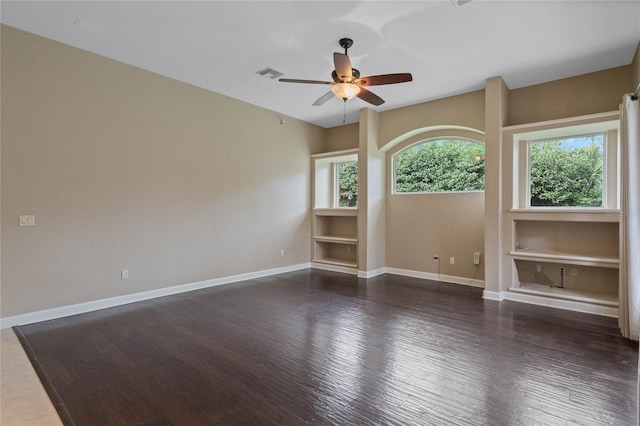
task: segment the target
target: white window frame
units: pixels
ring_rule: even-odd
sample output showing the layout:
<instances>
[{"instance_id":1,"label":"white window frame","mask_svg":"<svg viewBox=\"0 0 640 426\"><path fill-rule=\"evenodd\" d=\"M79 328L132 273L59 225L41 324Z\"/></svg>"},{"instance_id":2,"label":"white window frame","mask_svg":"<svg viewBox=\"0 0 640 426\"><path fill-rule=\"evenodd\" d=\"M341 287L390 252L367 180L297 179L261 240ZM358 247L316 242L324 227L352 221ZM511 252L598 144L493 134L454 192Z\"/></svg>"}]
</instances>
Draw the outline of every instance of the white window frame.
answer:
<instances>
[{"instance_id":1,"label":"white window frame","mask_svg":"<svg viewBox=\"0 0 640 426\"><path fill-rule=\"evenodd\" d=\"M420 144L440 141L443 140L457 140L477 144L485 147L485 156L486 154L486 147L485 142L467 137L457 136L438 136L417 141L406 146L400 149L391 156L391 195L413 195L436 194L450 194L473 193L484 192L484 190L452 191L426 192L398 192L396 189L396 157L402 153Z\"/></svg>"},{"instance_id":2,"label":"white window frame","mask_svg":"<svg viewBox=\"0 0 640 426\"><path fill-rule=\"evenodd\" d=\"M567 125L554 127L514 135L514 184L514 208L541 211L561 211L610 210L619 208L619 157L618 142L619 119L578 125ZM530 161L530 150L533 143L550 140L593 135L595 134L605 134L605 139L603 153L603 185L602 206L531 206Z\"/></svg>"},{"instance_id":3,"label":"white window frame","mask_svg":"<svg viewBox=\"0 0 640 426\"><path fill-rule=\"evenodd\" d=\"M358 209L355 207L346 207L340 208L338 200L337 189L338 184L337 179L337 169L336 164L346 162L358 161L358 149L350 149L341 151L316 154L312 154L313 192L313 197L312 201L314 209Z\"/></svg>"},{"instance_id":4,"label":"white window frame","mask_svg":"<svg viewBox=\"0 0 640 426\"><path fill-rule=\"evenodd\" d=\"M340 207L340 198L339 169L341 164L358 163L357 158L352 158L350 159L343 159L336 161L332 163L333 171L333 199L332 204L334 208L348 208L357 209L357 201L356 206L352 207Z\"/></svg>"}]
</instances>

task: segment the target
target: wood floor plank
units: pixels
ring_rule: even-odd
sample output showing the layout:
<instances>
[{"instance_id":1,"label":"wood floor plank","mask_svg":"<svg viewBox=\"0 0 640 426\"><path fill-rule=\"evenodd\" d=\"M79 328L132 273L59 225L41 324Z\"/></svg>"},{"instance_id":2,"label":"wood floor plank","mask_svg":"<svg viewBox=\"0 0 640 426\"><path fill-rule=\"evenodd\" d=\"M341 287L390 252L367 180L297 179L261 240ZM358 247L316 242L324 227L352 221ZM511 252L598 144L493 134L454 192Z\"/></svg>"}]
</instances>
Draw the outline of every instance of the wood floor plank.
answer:
<instances>
[{"instance_id":1,"label":"wood floor plank","mask_svg":"<svg viewBox=\"0 0 640 426\"><path fill-rule=\"evenodd\" d=\"M304 270L166 297L18 328L46 380L59 400L56 409L65 411L64 424L183 425L489 425L636 425L637 345L619 336L615 319L516 303L482 300L482 289L386 274L369 280L325 271Z\"/></svg>"}]
</instances>

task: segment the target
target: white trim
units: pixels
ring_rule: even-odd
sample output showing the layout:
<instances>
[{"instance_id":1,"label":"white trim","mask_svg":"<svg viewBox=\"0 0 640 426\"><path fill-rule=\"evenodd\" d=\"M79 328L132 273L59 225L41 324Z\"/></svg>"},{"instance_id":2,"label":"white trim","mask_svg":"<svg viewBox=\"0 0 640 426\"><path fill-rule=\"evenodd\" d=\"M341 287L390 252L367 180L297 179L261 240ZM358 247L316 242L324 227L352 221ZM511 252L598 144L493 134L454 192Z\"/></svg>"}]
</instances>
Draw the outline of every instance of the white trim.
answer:
<instances>
[{"instance_id":1,"label":"white trim","mask_svg":"<svg viewBox=\"0 0 640 426\"><path fill-rule=\"evenodd\" d=\"M310 263L299 264L241 274L163 288L137 293L75 304L2 318L0 318L0 329L39 322L108 308L156 298L216 286L300 270L310 268Z\"/></svg>"},{"instance_id":2,"label":"white trim","mask_svg":"<svg viewBox=\"0 0 640 426\"><path fill-rule=\"evenodd\" d=\"M366 279L375 277L387 273L387 268L384 267L369 271L358 271L357 276L360 278L366 278Z\"/></svg>"},{"instance_id":3,"label":"white trim","mask_svg":"<svg viewBox=\"0 0 640 426\"><path fill-rule=\"evenodd\" d=\"M533 143L543 143L550 140L561 139L567 139L580 136L591 136L597 134L604 134L603 151L603 186L601 210L618 208L618 199L617 176L614 171L617 167L616 163L618 156L618 136L620 125L619 111L558 120L507 127L503 128L504 140L513 140L513 180L514 184L513 191L514 197L512 203L516 210L533 210L552 211L556 209L571 210L578 213L587 209L593 211L593 207L577 207L564 206L560 207L530 206L531 198L530 194L531 184L531 147Z\"/></svg>"},{"instance_id":4,"label":"white trim","mask_svg":"<svg viewBox=\"0 0 640 426\"><path fill-rule=\"evenodd\" d=\"M12 316L0 319L0 329L4 329L98 310L127 304L186 292L289 272L312 268L355 275L361 278L372 278L386 273L390 274L477 287L484 288L484 281L474 279L395 268L385 267L370 271L358 271L354 268L350 268L312 262L252 272L163 288L149 291L114 297ZM618 308L596 305L592 304L511 292L498 292L483 290L483 299L498 301L507 300L617 318L618 314Z\"/></svg>"},{"instance_id":5,"label":"white trim","mask_svg":"<svg viewBox=\"0 0 640 426\"><path fill-rule=\"evenodd\" d=\"M359 152L359 148L348 149L344 150L312 154L309 156L313 159L323 159L337 157L352 155L357 155Z\"/></svg>"},{"instance_id":6,"label":"white trim","mask_svg":"<svg viewBox=\"0 0 640 426\"><path fill-rule=\"evenodd\" d=\"M476 287L484 288L484 280L480 280L469 278L439 274L418 271L387 267L385 269L386 273L398 275L431 280L451 283Z\"/></svg>"},{"instance_id":7,"label":"white trim","mask_svg":"<svg viewBox=\"0 0 640 426\"><path fill-rule=\"evenodd\" d=\"M483 292L483 299L492 300L500 302L504 300L504 293L502 292L497 292L485 290Z\"/></svg>"},{"instance_id":8,"label":"white trim","mask_svg":"<svg viewBox=\"0 0 640 426\"><path fill-rule=\"evenodd\" d=\"M604 316L618 318L619 309L617 308L608 306L596 305L591 303L587 303L553 298L520 293L506 291L501 293L503 296L503 300L507 300L555 308Z\"/></svg>"},{"instance_id":9,"label":"white trim","mask_svg":"<svg viewBox=\"0 0 640 426\"><path fill-rule=\"evenodd\" d=\"M391 189L390 194L393 195L409 195L432 194L443 194L452 193L459 194L473 192L484 192L484 188L481 190L443 191L438 191L434 192L430 191L406 192L398 192L396 189L397 185L396 178L396 157L402 153L409 150L418 145L423 144L432 143L444 140L462 140L465 142L481 145L486 150L486 144L484 140L481 141L467 136L439 136L434 135L434 136L423 139L418 138L417 140L399 149L391 155L388 162L390 170Z\"/></svg>"},{"instance_id":10,"label":"white trim","mask_svg":"<svg viewBox=\"0 0 640 426\"><path fill-rule=\"evenodd\" d=\"M446 132L453 131L454 135L460 131L485 136L485 132L483 131L468 127L455 125L439 125L437 126L431 126L415 129L404 133L386 142L380 149L382 152L386 152L398 145L412 139L417 139L422 137L422 134L427 133Z\"/></svg>"},{"instance_id":11,"label":"white trim","mask_svg":"<svg viewBox=\"0 0 640 426\"><path fill-rule=\"evenodd\" d=\"M510 131L520 133L539 130L539 128L543 128L548 126L555 127L572 127L577 122L581 124L584 122L597 122L619 120L620 116L620 110L612 111L601 113L590 114L576 117L557 119L539 122L521 124L503 127L503 131Z\"/></svg>"},{"instance_id":12,"label":"white trim","mask_svg":"<svg viewBox=\"0 0 640 426\"><path fill-rule=\"evenodd\" d=\"M458 194L479 193L483 193L486 191L484 190L471 190L467 191L453 191L431 192L393 192L390 194L396 196L413 195L429 195L452 194Z\"/></svg>"},{"instance_id":13,"label":"white trim","mask_svg":"<svg viewBox=\"0 0 640 426\"><path fill-rule=\"evenodd\" d=\"M358 275L358 270L355 268L347 267L343 266L333 265L327 263L311 262L310 267L316 269L342 273L354 275Z\"/></svg>"}]
</instances>

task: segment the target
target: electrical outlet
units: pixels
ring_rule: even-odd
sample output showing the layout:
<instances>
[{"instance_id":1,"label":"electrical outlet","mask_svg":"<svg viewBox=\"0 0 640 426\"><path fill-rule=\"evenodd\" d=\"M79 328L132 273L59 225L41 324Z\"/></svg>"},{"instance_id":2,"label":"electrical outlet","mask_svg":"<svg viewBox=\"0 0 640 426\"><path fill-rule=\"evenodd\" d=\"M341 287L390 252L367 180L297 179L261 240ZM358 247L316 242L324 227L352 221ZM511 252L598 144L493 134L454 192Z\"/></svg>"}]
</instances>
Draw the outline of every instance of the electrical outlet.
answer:
<instances>
[{"instance_id":1,"label":"electrical outlet","mask_svg":"<svg viewBox=\"0 0 640 426\"><path fill-rule=\"evenodd\" d=\"M284 256L285 255L285 251L286 250L282 249L280 251L280 256Z\"/></svg>"},{"instance_id":2,"label":"electrical outlet","mask_svg":"<svg viewBox=\"0 0 640 426\"><path fill-rule=\"evenodd\" d=\"M480 263L480 252L474 252L473 257L473 264L475 265L479 265Z\"/></svg>"},{"instance_id":3,"label":"electrical outlet","mask_svg":"<svg viewBox=\"0 0 640 426\"><path fill-rule=\"evenodd\" d=\"M127 270L122 270L121 273L121 279L124 280L130 279L129 278L129 271Z\"/></svg>"},{"instance_id":4,"label":"electrical outlet","mask_svg":"<svg viewBox=\"0 0 640 426\"><path fill-rule=\"evenodd\" d=\"M35 226L35 216L33 215L20 215L19 218L19 226Z\"/></svg>"},{"instance_id":5,"label":"electrical outlet","mask_svg":"<svg viewBox=\"0 0 640 426\"><path fill-rule=\"evenodd\" d=\"M542 265L540 264L536 264L536 271L537 273L541 273L542 271Z\"/></svg>"},{"instance_id":6,"label":"electrical outlet","mask_svg":"<svg viewBox=\"0 0 640 426\"><path fill-rule=\"evenodd\" d=\"M573 276L577 276L578 274L578 269L576 268L571 268L571 275Z\"/></svg>"},{"instance_id":7,"label":"electrical outlet","mask_svg":"<svg viewBox=\"0 0 640 426\"><path fill-rule=\"evenodd\" d=\"M454 257L450 257L450 264L455 264L455 259Z\"/></svg>"}]
</instances>

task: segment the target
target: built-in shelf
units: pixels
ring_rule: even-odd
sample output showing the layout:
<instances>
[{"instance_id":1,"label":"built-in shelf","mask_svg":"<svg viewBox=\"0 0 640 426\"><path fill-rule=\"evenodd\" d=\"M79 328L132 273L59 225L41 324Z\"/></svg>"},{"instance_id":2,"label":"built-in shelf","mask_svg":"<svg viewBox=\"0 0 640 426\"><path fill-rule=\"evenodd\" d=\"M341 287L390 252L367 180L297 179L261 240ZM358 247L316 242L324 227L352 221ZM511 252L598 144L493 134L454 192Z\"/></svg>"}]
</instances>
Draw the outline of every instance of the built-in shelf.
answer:
<instances>
[{"instance_id":1,"label":"built-in shelf","mask_svg":"<svg viewBox=\"0 0 640 426\"><path fill-rule=\"evenodd\" d=\"M341 267L353 268L357 268L357 262L353 261L349 261L344 259L338 258L334 258L327 257L323 258L319 258L313 259L313 262L331 265Z\"/></svg>"},{"instance_id":2,"label":"built-in shelf","mask_svg":"<svg viewBox=\"0 0 640 426\"><path fill-rule=\"evenodd\" d=\"M547 297L585 303L589 303L599 305L613 307L618 307L618 294L608 293L603 293L567 288L549 287L551 286L535 283L525 283L521 282L518 287L511 287L510 291L518 293Z\"/></svg>"},{"instance_id":3,"label":"built-in shelf","mask_svg":"<svg viewBox=\"0 0 640 426\"><path fill-rule=\"evenodd\" d=\"M322 235L320 236L313 236L314 241L327 242L341 244L355 244L358 242L357 238L353 238L337 236Z\"/></svg>"},{"instance_id":4,"label":"built-in shelf","mask_svg":"<svg viewBox=\"0 0 640 426\"><path fill-rule=\"evenodd\" d=\"M328 264L332 264L339 266L357 267L357 242L348 242L343 240L337 241L333 239L328 240L320 238L322 239L314 239L313 261Z\"/></svg>"},{"instance_id":5,"label":"built-in shelf","mask_svg":"<svg viewBox=\"0 0 640 426\"><path fill-rule=\"evenodd\" d=\"M616 161L619 120L619 111L503 127L503 139L509 142L504 145L504 184L503 204L511 207L503 215L502 227L504 288L508 288L506 299L614 317L618 315L618 302L620 263L620 250L619 225L622 212L617 207L616 201L618 194L615 185L617 169ZM529 207L528 173L529 141L544 140L590 134L597 132L606 132L606 149L609 154L605 156L604 173L609 184L604 192L602 202L605 207Z\"/></svg>"},{"instance_id":6,"label":"built-in shelf","mask_svg":"<svg viewBox=\"0 0 640 426\"><path fill-rule=\"evenodd\" d=\"M510 251L509 255L516 259L522 260L539 261L554 263L570 264L584 266L589 266L609 268L619 268L619 259L605 256L587 255L579 255L575 254L535 249L521 249Z\"/></svg>"},{"instance_id":7,"label":"built-in shelf","mask_svg":"<svg viewBox=\"0 0 640 426\"><path fill-rule=\"evenodd\" d=\"M358 242L357 235L357 210L353 209L320 209L313 212L313 261L335 266L344 267L357 268L357 263Z\"/></svg>"},{"instance_id":8,"label":"built-in shelf","mask_svg":"<svg viewBox=\"0 0 640 426\"><path fill-rule=\"evenodd\" d=\"M311 239L312 243L312 262L321 264L329 267L357 269L358 265L358 209L354 207L336 207L338 203L337 184L339 178L336 165L343 162L357 161L358 149L346 150L312 155L312 178L313 201Z\"/></svg>"},{"instance_id":9,"label":"built-in shelf","mask_svg":"<svg viewBox=\"0 0 640 426\"><path fill-rule=\"evenodd\" d=\"M550 305L611 316L617 315L618 303L619 245L619 217L617 212L593 209L576 211L566 210L554 210L536 211L518 209L510 211L511 249L509 253L514 279L509 291L521 300L535 300L537 304L546 299Z\"/></svg>"}]
</instances>

